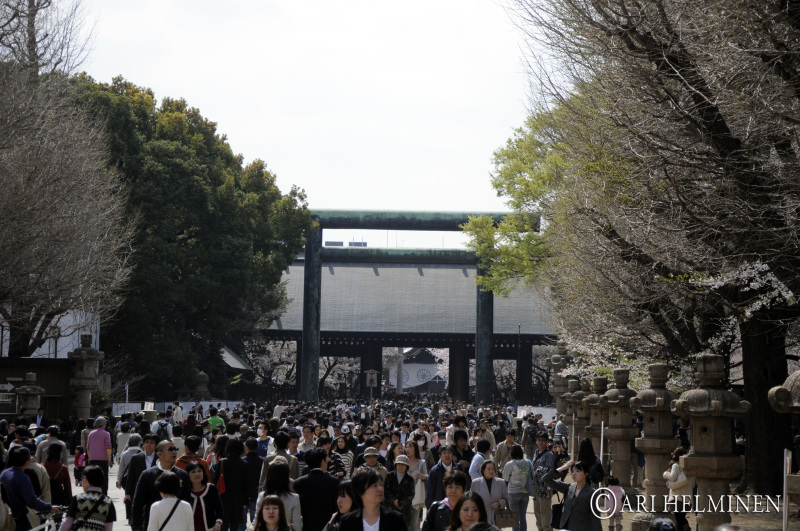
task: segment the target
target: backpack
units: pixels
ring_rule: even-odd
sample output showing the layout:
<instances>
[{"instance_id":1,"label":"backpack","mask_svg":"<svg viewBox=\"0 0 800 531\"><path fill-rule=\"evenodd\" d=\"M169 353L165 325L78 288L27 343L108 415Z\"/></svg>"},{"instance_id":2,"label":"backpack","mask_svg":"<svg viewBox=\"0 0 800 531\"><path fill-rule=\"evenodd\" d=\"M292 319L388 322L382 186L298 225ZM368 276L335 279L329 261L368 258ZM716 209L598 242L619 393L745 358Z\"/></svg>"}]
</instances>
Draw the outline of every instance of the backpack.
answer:
<instances>
[{"instance_id":1,"label":"backpack","mask_svg":"<svg viewBox=\"0 0 800 531\"><path fill-rule=\"evenodd\" d=\"M169 429L168 431L169 423L163 420L157 422L158 428L155 435L159 438L159 442L165 440L169 439Z\"/></svg>"}]
</instances>

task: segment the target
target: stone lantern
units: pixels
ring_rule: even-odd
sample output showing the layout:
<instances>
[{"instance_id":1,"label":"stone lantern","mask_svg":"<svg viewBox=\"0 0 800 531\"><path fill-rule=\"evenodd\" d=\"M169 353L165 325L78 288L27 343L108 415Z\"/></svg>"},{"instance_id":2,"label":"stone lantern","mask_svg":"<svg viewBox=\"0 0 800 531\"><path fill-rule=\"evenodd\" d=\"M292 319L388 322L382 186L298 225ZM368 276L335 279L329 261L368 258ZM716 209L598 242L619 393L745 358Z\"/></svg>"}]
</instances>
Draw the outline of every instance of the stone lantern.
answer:
<instances>
[{"instance_id":1,"label":"stone lantern","mask_svg":"<svg viewBox=\"0 0 800 531\"><path fill-rule=\"evenodd\" d=\"M590 422L590 410L584 402L585 397L591 394L591 382L589 378L585 377L580 380L580 389L572 393L572 401L574 405L575 413L575 439L578 444L586 435L586 430ZM599 453L599 446L594 451Z\"/></svg>"},{"instance_id":2,"label":"stone lantern","mask_svg":"<svg viewBox=\"0 0 800 531\"><path fill-rule=\"evenodd\" d=\"M551 395L556 398L556 406L557 414L566 414L567 404L562 400L562 395L568 391L567 378L559 375L562 370L566 368L572 358L566 353L566 343L563 341L558 341L557 348L559 353L554 355L546 363L548 367L552 369L553 373L553 383L548 390Z\"/></svg>"},{"instance_id":3,"label":"stone lantern","mask_svg":"<svg viewBox=\"0 0 800 531\"><path fill-rule=\"evenodd\" d=\"M632 425L632 418L630 400L638 394L633 390L628 388L630 373L628 369L617 368L613 372L616 387L608 391L601 397L601 401L608 407L609 419L609 426L606 432L606 437L609 441L611 454L611 468L613 475L619 479L621 487L631 487L631 443L639 434L638 428Z\"/></svg>"},{"instance_id":4,"label":"stone lantern","mask_svg":"<svg viewBox=\"0 0 800 531\"><path fill-rule=\"evenodd\" d=\"M104 357L104 353L92 347L92 334L81 334L80 338L81 346L73 351L68 353L68 358L76 362L75 375L70 381L71 388L77 391L77 405L76 409L78 418L89 418L91 414L91 392L99 387L99 381L97 376L99 363Z\"/></svg>"},{"instance_id":5,"label":"stone lantern","mask_svg":"<svg viewBox=\"0 0 800 531\"><path fill-rule=\"evenodd\" d=\"M199 401L202 400L211 400L211 394L209 388L210 378L205 372L201 371L196 374L195 380L195 400Z\"/></svg>"},{"instance_id":6,"label":"stone lantern","mask_svg":"<svg viewBox=\"0 0 800 531\"><path fill-rule=\"evenodd\" d=\"M779 413L800 414L800 371L796 371L789 376L782 386L773 387L768 393L768 398L771 406L775 411ZM800 473L796 474L790 474L786 475L787 494L794 503L800 503Z\"/></svg>"},{"instance_id":7,"label":"stone lantern","mask_svg":"<svg viewBox=\"0 0 800 531\"><path fill-rule=\"evenodd\" d=\"M677 446L676 440L673 436L671 407L672 401L678 398L678 394L665 388L668 377L668 365L661 363L649 365L650 388L641 391L630 400L631 407L642 411L644 418L644 436L635 440L636 448L646 454L645 469L646 478L644 485L648 512L639 512L633 517L632 531L646 531L651 521L657 517L671 517L665 507L665 497L670 494L662 475L668 467L671 454Z\"/></svg>"},{"instance_id":8,"label":"stone lantern","mask_svg":"<svg viewBox=\"0 0 800 531\"><path fill-rule=\"evenodd\" d=\"M600 397L607 392L607 387L608 381L606 377L594 377L592 382L593 392L583 399L584 406L589 410L589 423L586 427L585 431L585 435L591 439L595 452L600 452L601 446L601 422L605 428L608 428L608 406L601 401ZM604 470L608 470L608 445L605 445L603 450L604 456L600 456Z\"/></svg>"},{"instance_id":9,"label":"stone lantern","mask_svg":"<svg viewBox=\"0 0 800 531\"><path fill-rule=\"evenodd\" d=\"M568 449L570 453L575 453L574 447L576 443L575 439L576 431L574 431L575 422L574 421L574 417L576 413L576 403L573 399L573 394L580 392L580 381L574 378L570 378L568 381L568 391L562 395L562 399L566 406L563 422L566 424L569 429L569 434Z\"/></svg>"},{"instance_id":10,"label":"stone lantern","mask_svg":"<svg viewBox=\"0 0 800 531\"><path fill-rule=\"evenodd\" d=\"M36 378L36 373L29 372L25 374L24 384L16 389L15 391L18 397L18 406L20 410L24 409L29 411L33 410L35 412L39 406L39 397L45 393L45 389L37 385Z\"/></svg>"},{"instance_id":11,"label":"stone lantern","mask_svg":"<svg viewBox=\"0 0 800 531\"><path fill-rule=\"evenodd\" d=\"M698 522L700 531L709 531L719 525L732 522L728 512L702 512L709 510L709 499L716 502L723 496L728 496L729 482L738 477L744 468L743 458L735 454L732 442L734 438L733 418L746 416L751 408L750 403L739 399L737 395L724 387L725 375L723 356L715 355L700 355L697 359L697 377L701 387L684 392L679 398L671 403L673 413L690 419L691 431L691 451L680 458L680 465L687 476L695 478L698 488Z\"/></svg>"}]
</instances>

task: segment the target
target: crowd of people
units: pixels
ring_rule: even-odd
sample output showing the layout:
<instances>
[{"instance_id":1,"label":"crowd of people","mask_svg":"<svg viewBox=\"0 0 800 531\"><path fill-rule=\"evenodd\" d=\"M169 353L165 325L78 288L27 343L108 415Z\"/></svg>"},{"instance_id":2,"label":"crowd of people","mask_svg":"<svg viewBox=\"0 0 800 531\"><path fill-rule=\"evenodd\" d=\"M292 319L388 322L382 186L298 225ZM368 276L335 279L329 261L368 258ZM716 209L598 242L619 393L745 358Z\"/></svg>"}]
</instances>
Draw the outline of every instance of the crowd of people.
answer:
<instances>
[{"instance_id":1,"label":"crowd of people","mask_svg":"<svg viewBox=\"0 0 800 531\"><path fill-rule=\"evenodd\" d=\"M110 531L118 516L108 493L109 471L117 465L116 486L124 491L124 517L134 531L376 531L462 531L512 527L513 531L527 531L527 509L532 500L537 530L601 531L601 522L588 505L595 488L610 483L589 439L580 440L574 460L568 452L568 431L562 419L543 419L541 414L531 413L520 416L509 406L474 406L441 401L394 402L377 400L367 405L341 402L322 404L280 403L275 405L244 402L233 409L197 403L186 411L177 401L150 423L145 412L111 416L110 411L93 419L49 424L41 410L10 425L0 420L1 486L19 531L27 531L49 512L58 513L65 507L60 531L91 529ZM67 466L74 455L74 481L84 492L75 495Z\"/></svg>"}]
</instances>

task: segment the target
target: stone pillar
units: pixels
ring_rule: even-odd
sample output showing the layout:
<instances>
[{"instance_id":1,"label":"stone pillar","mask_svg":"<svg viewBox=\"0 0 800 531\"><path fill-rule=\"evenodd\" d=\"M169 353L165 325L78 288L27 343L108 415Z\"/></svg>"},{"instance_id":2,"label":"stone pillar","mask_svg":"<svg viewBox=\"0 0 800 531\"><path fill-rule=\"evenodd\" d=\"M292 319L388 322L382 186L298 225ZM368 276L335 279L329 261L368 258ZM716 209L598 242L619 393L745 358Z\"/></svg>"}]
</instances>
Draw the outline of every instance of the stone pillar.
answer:
<instances>
[{"instance_id":1,"label":"stone pillar","mask_svg":"<svg viewBox=\"0 0 800 531\"><path fill-rule=\"evenodd\" d=\"M644 436L635 440L636 448L646 454L645 475L647 479L644 482L647 512L639 512L633 517L632 531L647 531L651 521L658 517L672 517L665 509L664 497L670 495L662 476L668 465L671 454L678 445L673 435L671 405L672 401L678 398L678 394L665 388L668 377L668 365L661 363L649 365L650 388L639 392L630 402L632 408L642 411L644 418Z\"/></svg>"},{"instance_id":2,"label":"stone pillar","mask_svg":"<svg viewBox=\"0 0 800 531\"><path fill-rule=\"evenodd\" d=\"M773 387L768 393L768 398L771 406L775 411L779 413L800 414L800 370L790 374L782 386ZM787 494L793 503L800 504L800 473L795 474L789 474L786 476L787 484Z\"/></svg>"},{"instance_id":3,"label":"stone pillar","mask_svg":"<svg viewBox=\"0 0 800 531\"><path fill-rule=\"evenodd\" d=\"M591 393L591 384L589 378L584 377L579 381L580 389L572 393L572 400L575 413L575 437L576 443L575 450L582 439L586 437L586 429L590 423L590 412L583 399ZM594 447L595 453L599 453L599 447Z\"/></svg>"},{"instance_id":4,"label":"stone pillar","mask_svg":"<svg viewBox=\"0 0 800 531\"><path fill-rule=\"evenodd\" d=\"M452 398L456 401L467 401L469 394L469 358L466 345L461 342L456 344L451 344L449 348L449 373L448 377L449 393Z\"/></svg>"},{"instance_id":5,"label":"stone pillar","mask_svg":"<svg viewBox=\"0 0 800 531\"><path fill-rule=\"evenodd\" d=\"M197 373L195 380L195 384L194 397L196 401L207 400L211 400L211 394L209 388L210 378L205 372L201 371Z\"/></svg>"},{"instance_id":6,"label":"stone pillar","mask_svg":"<svg viewBox=\"0 0 800 531\"><path fill-rule=\"evenodd\" d=\"M516 381L517 397L517 403L535 405L533 403L532 360L533 354L531 346L520 346L517 362L517 377Z\"/></svg>"},{"instance_id":7,"label":"stone pillar","mask_svg":"<svg viewBox=\"0 0 800 531\"><path fill-rule=\"evenodd\" d=\"M319 362L321 347L320 327L322 268L321 252L322 244L322 227L308 236L304 254L303 326L302 335L302 351L298 354L301 356L299 366L300 400L308 402L318 402L319 372Z\"/></svg>"},{"instance_id":8,"label":"stone pillar","mask_svg":"<svg viewBox=\"0 0 800 531\"><path fill-rule=\"evenodd\" d=\"M609 441L611 456L611 473L618 478L622 487L631 487L631 443L639 434L638 429L632 425L632 418L630 401L637 393L628 388L630 373L628 369L619 369L614 369L614 377L616 388L607 391L601 399L608 407L609 417L609 426L606 432L606 436Z\"/></svg>"},{"instance_id":9,"label":"stone pillar","mask_svg":"<svg viewBox=\"0 0 800 531\"><path fill-rule=\"evenodd\" d=\"M476 386L475 403L491 404L493 400L494 378L492 351L494 341L493 334L493 293L489 291L484 291L481 287L477 287L475 356L476 362ZM480 268L478 274L482 274Z\"/></svg>"},{"instance_id":10,"label":"stone pillar","mask_svg":"<svg viewBox=\"0 0 800 531\"><path fill-rule=\"evenodd\" d=\"M573 393L580 391L580 381L573 377L567 380L568 391L562 395L562 399L566 407L563 422L569 427L568 438L568 451L572 454L577 457L577 447L574 429L574 416L576 412L575 403L572 398Z\"/></svg>"},{"instance_id":11,"label":"stone pillar","mask_svg":"<svg viewBox=\"0 0 800 531\"><path fill-rule=\"evenodd\" d=\"M719 525L732 522L728 512L709 512L709 498L715 501L728 494L730 481L738 477L744 468L744 459L734 453L734 435L732 418L746 416L752 407L749 402L740 400L737 395L724 387L725 371L723 356L701 354L697 359L697 376L701 387L686 392L673 402L671 408L673 413L690 419L691 430L690 435L691 448L688 454L680 457L680 464L687 476L695 478L698 488L698 522L700 531L709 531Z\"/></svg>"},{"instance_id":12,"label":"stone pillar","mask_svg":"<svg viewBox=\"0 0 800 531\"><path fill-rule=\"evenodd\" d=\"M45 393L45 389L37 385L36 378L36 373L29 372L25 374L24 384L16 389L15 392L18 396L17 405L20 411L24 409L28 411L32 411L34 417L39 406L39 397Z\"/></svg>"},{"instance_id":13,"label":"stone pillar","mask_svg":"<svg viewBox=\"0 0 800 531\"><path fill-rule=\"evenodd\" d=\"M97 376L98 370L98 364L104 357L104 353L92 347L92 334L81 334L80 338L81 346L73 351L68 353L68 358L76 362L75 373L74 377L70 381L70 385L77 393L77 417L86 419L90 418L91 412L91 392L97 388L99 384Z\"/></svg>"},{"instance_id":14,"label":"stone pillar","mask_svg":"<svg viewBox=\"0 0 800 531\"><path fill-rule=\"evenodd\" d=\"M567 405L564 401L562 397L568 390L567 378L559 375L560 371L566 368L571 358L566 351L566 342L559 341L557 347L559 353L552 356L547 363L548 367L552 370L553 382L548 390L551 395L555 398L556 404L557 415L566 414Z\"/></svg>"},{"instance_id":15,"label":"stone pillar","mask_svg":"<svg viewBox=\"0 0 800 531\"><path fill-rule=\"evenodd\" d=\"M607 405L601 402L600 398L607 390L608 379L604 377L594 377L592 386L594 391L583 399L584 406L589 409L590 422L585 431L586 436L590 438L595 451L599 455L601 448L601 424L605 430L608 428L608 410ZM600 456L604 470L609 470L609 461L607 456L609 455L609 444L603 445L603 456Z\"/></svg>"}]
</instances>

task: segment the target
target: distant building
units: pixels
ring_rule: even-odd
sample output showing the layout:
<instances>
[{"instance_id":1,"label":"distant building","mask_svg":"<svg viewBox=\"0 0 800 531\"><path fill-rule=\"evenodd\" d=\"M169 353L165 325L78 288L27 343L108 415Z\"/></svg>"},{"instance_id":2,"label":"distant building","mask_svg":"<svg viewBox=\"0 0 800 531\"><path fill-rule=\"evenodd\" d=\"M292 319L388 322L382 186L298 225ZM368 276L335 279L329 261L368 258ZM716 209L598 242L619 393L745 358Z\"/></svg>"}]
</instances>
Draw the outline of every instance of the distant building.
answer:
<instances>
[{"instance_id":1,"label":"distant building","mask_svg":"<svg viewBox=\"0 0 800 531\"><path fill-rule=\"evenodd\" d=\"M439 393L444 392L446 385L446 379L436 374L438 370L436 357L426 348L411 349L404 353L403 372L403 390L420 393L426 392ZM392 365L389 369L388 383L394 388L397 381L397 365Z\"/></svg>"},{"instance_id":2,"label":"distant building","mask_svg":"<svg viewBox=\"0 0 800 531\"><path fill-rule=\"evenodd\" d=\"M68 353L80 347L80 335L86 333L92 334L92 347L99 348L100 325L97 316L88 312L68 312L55 319L48 328L46 332L47 341L30 356L34 358L67 359ZM8 357L9 333L8 325L0 319L0 357Z\"/></svg>"}]
</instances>

